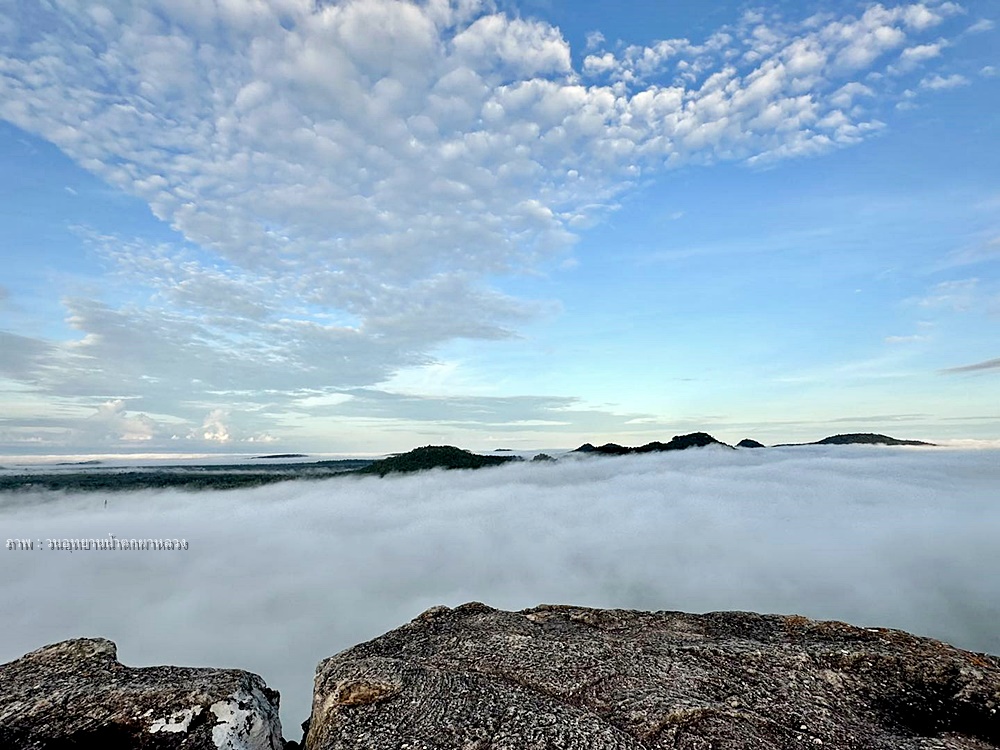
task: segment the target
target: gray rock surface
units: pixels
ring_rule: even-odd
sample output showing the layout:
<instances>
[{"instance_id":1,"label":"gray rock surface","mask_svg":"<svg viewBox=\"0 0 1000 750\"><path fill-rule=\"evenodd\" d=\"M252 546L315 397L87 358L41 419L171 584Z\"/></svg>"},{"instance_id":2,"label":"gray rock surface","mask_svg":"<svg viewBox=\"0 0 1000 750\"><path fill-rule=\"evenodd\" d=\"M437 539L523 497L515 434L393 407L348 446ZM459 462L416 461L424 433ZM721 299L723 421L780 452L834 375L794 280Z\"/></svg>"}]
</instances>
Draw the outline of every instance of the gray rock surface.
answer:
<instances>
[{"instance_id":1,"label":"gray rock surface","mask_svg":"<svg viewBox=\"0 0 1000 750\"><path fill-rule=\"evenodd\" d=\"M245 671L172 667L131 668L118 663L115 644L105 639L75 639L47 646L0 667L0 748L27 750L63 750L94 747L105 750L185 748L191 750L281 750L282 746L277 693L267 688L261 678Z\"/></svg>"},{"instance_id":2,"label":"gray rock surface","mask_svg":"<svg viewBox=\"0 0 1000 750\"><path fill-rule=\"evenodd\" d=\"M455 608L435 607L403 627L323 661L318 667L306 750L389 749L528 750L532 748L651 750L659 748L755 750L825 747L856 750L983 749L1000 746L1000 659L959 650L942 643L897 631L810 620L802 617L723 612L702 615L548 606L508 613L474 603Z\"/></svg>"}]
</instances>

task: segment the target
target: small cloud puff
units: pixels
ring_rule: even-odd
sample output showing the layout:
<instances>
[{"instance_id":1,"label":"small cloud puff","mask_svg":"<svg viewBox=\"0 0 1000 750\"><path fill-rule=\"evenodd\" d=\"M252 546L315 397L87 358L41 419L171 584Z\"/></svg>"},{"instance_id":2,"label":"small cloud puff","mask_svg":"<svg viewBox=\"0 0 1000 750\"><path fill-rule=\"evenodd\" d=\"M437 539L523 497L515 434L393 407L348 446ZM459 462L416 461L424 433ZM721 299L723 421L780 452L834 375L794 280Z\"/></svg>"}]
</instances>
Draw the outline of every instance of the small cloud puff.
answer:
<instances>
[{"instance_id":1,"label":"small cloud puff","mask_svg":"<svg viewBox=\"0 0 1000 750\"><path fill-rule=\"evenodd\" d=\"M222 409L215 409L207 414L200 429L193 436L210 442L225 443L230 442L231 436L227 423L228 419L228 412Z\"/></svg>"},{"instance_id":2,"label":"small cloud puff","mask_svg":"<svg viewBox=\"0 0 1000 750\"><path fill-rule=\"evenodd\" d=\"M995 22L989 19L980 19L973 24L967 29L967 33L982 33L992 31L996 26Z\"/></svg>"},{"instance_id":3,"label":"small cloud puff","mask_svg":"<svg viewBox=\"0 0 1000 750\"><path fill-rule=\"evenodd\" d=\"M920 83L920 87L928 90L939 91L952 89L969 85L970 81L964 76L960 74L955 74L944 76L936 74L923 78Z\"/></svg>"},{"instance_id":4,"label":"small cloud puff","mask_svg":"<svg viewBox=\"0 0 1000 750\"><path fill-rule=\"evenodd\" d=\"M591 31L586 34L586 40L585 45L587 50L593 50L597 48L606 41L602 32L594 30L596 31Z\"/></svg>"},{"instance_id":5,"label":"small cloud puff","mask_svg":"<svg viewBox=\"0 0 1000 750\"><path fill-rule=\"evenodd\" d=\"M903 50L900 56L900 64L903 69L908 69L916 66L926 61L939 57L946 44L940 40L939 42L914 46Z\"/></svg>"}]
</instances>

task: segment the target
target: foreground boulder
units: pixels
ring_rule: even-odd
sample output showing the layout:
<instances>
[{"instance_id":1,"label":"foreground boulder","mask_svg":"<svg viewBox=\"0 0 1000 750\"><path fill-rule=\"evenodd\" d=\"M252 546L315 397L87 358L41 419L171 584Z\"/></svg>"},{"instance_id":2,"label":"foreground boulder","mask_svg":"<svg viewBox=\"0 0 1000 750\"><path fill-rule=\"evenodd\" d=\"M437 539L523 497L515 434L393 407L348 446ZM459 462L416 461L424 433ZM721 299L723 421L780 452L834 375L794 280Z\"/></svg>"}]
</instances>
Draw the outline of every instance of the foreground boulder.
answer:
<instances>
[{"instance_id":1,"label":"foreground boulder","mask_svg":"<svg viewBox=\"0 0 1000 750\"><path fill-rule=\"evenodd\" d=\"M24 750L49 750L92 747L106 750L183 748L193 750L280 750L282 746L277 693L267 688L259 677L245 671L171 667L131 668L118 663L115 644L105 639L75 639L47 646L0 667L0 747Z\"/></svg>"},{"instance_id":2,"label":"foreground boulder","mask_svg":"<svg viewBox=\"0 0 1000 750\"><path fill-rule=\"evenodd\" d=\"M497 611L479 603L453 608L435 607L403 627L323 661L317 670L313 708L306 741L307 750L406 748L420 749L509 750L560 748L564 750L749 749L824 747L857 750L936 748L983 750L1000 744L1000 659L962 651L939 642L896 631L809 620L802 617L729 612L700 615L544 606L518 612Z\"/></svg>"}]
</instances>

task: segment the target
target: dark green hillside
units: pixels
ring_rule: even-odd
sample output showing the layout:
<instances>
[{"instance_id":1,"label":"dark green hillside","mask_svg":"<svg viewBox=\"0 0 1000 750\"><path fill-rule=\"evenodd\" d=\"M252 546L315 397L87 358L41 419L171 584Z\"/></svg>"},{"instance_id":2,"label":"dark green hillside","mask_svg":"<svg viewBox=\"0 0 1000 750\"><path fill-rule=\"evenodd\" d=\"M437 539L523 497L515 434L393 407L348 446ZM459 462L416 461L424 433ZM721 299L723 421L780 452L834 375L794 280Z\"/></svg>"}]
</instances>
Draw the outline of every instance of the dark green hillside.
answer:
<instances>
[{"instance_id":1,"label":"dark green hillside","mask_svg":"<svg viewBox=\"0 0 1000 750\"><path fill-rule=\"evenodd\" d=\"M249 488L286 480L291 476L275 473L265 473L154 471L112 471L106 472L27 474L0 477L0 492L41 490L79 492L122 492L152 489L217 490Z\"/></svg>"},{"instance_id":2,"label":"dark green hillside","mask_svg":"<svg viewBox=\"0 0 1000 750\"><path fill-rule=\"evenodd\" d=\"M830 436L814 442L806 443L784 444L774 447L791 447L805 445L850 445L854 444L863 445L910 446L925 446L932 447L936 444L915 440L903 440L880 434L870 433L850 433Z\"/></svg>"},{"instance_id":3,"label":"dark green hillside","mask_svg":"<svg viewBox=\"0 0 1000 750\"><path fill-rule=\"evenodd\" d=\"M300 479L322 479L341 475L369 465L372 461L365 459L343 459L308 463L163 466L155 469L90 469L78 471L21 473L0 475L0 492L42 490L77 492L130 491L149 489L216 490L248 488L284 481Z\"/></svg>"}]
</instances>

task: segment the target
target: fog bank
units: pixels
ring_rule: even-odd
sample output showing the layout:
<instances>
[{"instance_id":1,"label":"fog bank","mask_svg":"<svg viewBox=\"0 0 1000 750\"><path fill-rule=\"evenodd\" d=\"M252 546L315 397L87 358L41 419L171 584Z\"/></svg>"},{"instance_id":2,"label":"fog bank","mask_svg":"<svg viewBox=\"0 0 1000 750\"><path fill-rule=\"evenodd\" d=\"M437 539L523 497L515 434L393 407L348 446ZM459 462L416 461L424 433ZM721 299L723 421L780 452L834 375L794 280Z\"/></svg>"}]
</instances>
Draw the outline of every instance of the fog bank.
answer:
<instances>
[{"instance_id":1,"label":"fog bank","mask_svg":"<svg viewBox=\"0 0 1000 750\"><path fill-rule=\"evenodd\" d=\"M166 664L244 668L258 673L281 694L286 737L297 737L297 724L308 716L313 670L320 659L402 624L430 606L477 600L508 610L549 603L662 610L748 610L844 620L859 625L897 627L975 650L1000 653L1000 544L1000 452L839 446L739 451L708 449L615 458L593 457L550 464L517 464L489 470L285 483L235 492L0 495L0 540L102 537L184 538L188 551L1 551L0 593L6 606L0 663L65 637L104 636L118 642L120 660L131 665Z\"/></svg>"}]
</instances>

